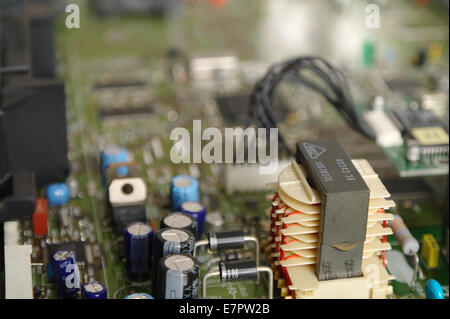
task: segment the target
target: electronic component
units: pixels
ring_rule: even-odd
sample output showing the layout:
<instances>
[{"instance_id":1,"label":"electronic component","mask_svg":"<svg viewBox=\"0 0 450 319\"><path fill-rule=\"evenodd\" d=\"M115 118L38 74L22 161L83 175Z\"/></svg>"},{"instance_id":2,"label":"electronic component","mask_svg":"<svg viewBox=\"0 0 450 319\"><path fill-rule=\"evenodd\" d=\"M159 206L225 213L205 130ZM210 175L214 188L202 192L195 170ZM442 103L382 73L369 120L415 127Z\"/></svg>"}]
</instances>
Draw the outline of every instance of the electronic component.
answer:
<instances>
[{"instance_id":1,"label":"electronic component","mask_svg":"<svg viewBox=\"0 0 450 319\"><path fill-rule=\"evenodd\" d=\"M436 240L432 234L424 234L422 238L422 249L421 251L422 255L425 260L427 266L432 269L437 267L439 263L439 260L440 248Z\"/></svg>"},{"instance_id":2,"label":"electronic component","mask_svg":"<svg viewBox=\"0 0 450 319\"><path fill-rule=\"evenodd\" d=\"M399 215L395 215L394 219L390 223L389 225L393 231L397 240L400 244L402 248L403 253L408 256L412 256L418 252L420 247L419 243L412 235Z\"/></svg>"},{"instance_id":3,"label":"electronic component","mask_svg":"<svg viewBox=\"0 0 450 319\"><path fill-rule=\"evenodd\" d=\"M421 154L432 155L449 154L449 136L444 124L436 116L432 111L428 110L404 109L399 110L395 110L394 114L400 123L405 134L409 137L417 141L421 149Z\"/></svg>"},{"instance_id":4,"label":"electronic component","mask_svg":"<svg viewBox=\"0 0 450 319\"><path fill-rule=\"evenodd\" d=\"M194 249L195 239L194 234L187 230L176 228L163 228L156 233L154 241L154 265L157 265L159 260L163 257L167 255L176 253L180 253L188 255L193 255ZM158 282L158 272L154 271L152 280L153 294L157 295L156 291L158 288L156 283Z\"/></svg>"},{"instance_id":5,"label":"electronic component","mask_svg":"<svg viewBox=\"0 0 450 319\"><path fill-rule=\"evenodd\" d=\"M419 162L421 158L421 152L420 145L418 141L413 139L408 139L406 145L406 152L405 157L409 162L414 163L414 164Z\"/></svg>"},{"instance_id":6,"label":"electronic component","mask_svg":"<svg viewBox=\"0 0 450 319\"><path fill-rule=\"evenodd\" d=\"M319 280L326 280L361 276L361 266L364 242L366 237L367 219L370 192L368 187L359 173L337 142L322 142L303 142L297 144L296 160L304 165L313 187L318 191L316 192L308 186L305 179L301 181L307 190L305 203L310 204L316 204L321 199L320 225L317 246L317 258L315 270ZM294 171L300 178L299 166L293 165Z\"/></svg>"},{"instance_id":7,"label":"electronic component","mask_svg":"<svg viewBox=\"0 0 450 319\"><path fill-rule=\"evenodd\" d=\"M376 143L382 147L395 147L403 145L403 139L400 132L397 128L392 122L384 111L378 110L372 110L374 111L369 111L364 114L364 119L367 123L374 133L376 138Z\"/></svg>"},{"instance_id":8,"label":"electronic component","mask_svg":"<svg viewBox=\"0 0 450 319\"><path fill-rule=\"evenodd\" d=\"M166 216L162 219L160 224L160 228L177 228L184 229L189 231L197 237L198 232L198 228L196 219L191 215L179 212L174 212Z\"/></svg>"},{"instance_id":9,"label":"electronic component","mask_svg":"<svg viewBox=\"0 0 450 319\"><path fill-rule=\"evenodd\" d=\"M273 296L273 273L271 268L267 267L258 266L256 260L235 260L231 261L223 261L219 263L219 269L213 269L203 276L202 283L202 297L205 298L207 297L207 280L212 277L219 276L222 282L236 281L243 280L251 280L255 281L259 280L259 273L264 272L268 274L268 293L267 297L272 300Z\"/></svg>"},{"instance_id":10,"label":"electronic component","mask_svg":"<svg viewBox=\"0 0 450 319\"><path fill-rule=\"evenodd\" d=\"M404 109L394 110L393 113L402 126L402 129L407 132L414 128L437 127L442 127L443 123L436 116L432 111L428 110L422 110L407 108L402 108Z\"/></svg>"},{"instance_id":11,"label":"electronic component","mask_svg":"<svg viewBox=\"0 0 450 319\"><path fill-rule=\"evenodd\" d=\"M243 231L239 230L233 230L229 231L225 231L212 233L208 233L208 239L204 240L196 241L194 249L194 255L195 257L199 247L208 246L211 251L217 251L229 249L239 249L243 248L245 243L253 242L255 246L255 257L258 266L259 264L259 241L256 237L252 236L244 235Z\"/></svg>"},{"instance_id":12,"label":"electronic component","mask_svg":"<svg viewBox=\"0 0 450 319\"><path fill-rule=\"evenodd\" d=\"M85 244L81 241L73 241L71 242L67 242L55 244L49 244L47 245L49 256L51 256L58 251L62 250L66 250L74 252L76 262L86 263Z\"/></svg>"},{"instance_id":13,"label":"electronic component","mask_svg":"<svg viewBox=\"0 0 450 319\"><path fill-rule=\"evenodd\" d=\"M362 256L356 262L361 265L361 275L357 277L320 281L315 271L315 266L317 262L322 205L324 199L310 183L315 178L310 174L316 174L314 170L307 174L307 170L301 165L294 161L280 173L277 184L271 186L276 188L276 193L272 198L272 208L269 212L272 218L271 227L271 241L266 250L278 274L277 280L283 296L296 299L311 298L384 298L393 291L388 282L395 278L387 272L385 266L385 251L392 248L386 240L386 236L392 234L392 230L386 226L386 222L393 219L393 215L385 213L385 209L391 208L395 206L393 201L386 200L390 195L375 172L366 160L352 160L352 164L357 171L353 176L357 173L369 189L368 209L363 220L359 219L349 220L346 231L352 231L356 220L365 225ZM320 155L334 150L323 146L312 147L309 142L307 155L320 159ZM323 170L325 166L318 165L323 169L319 173L323 179L328 176L336 179L336 171L331 175L328 170ZM351 171L343 170L343 165L338 166L339 160L333 164L349 179ZM327 275L332 275L333 271L328 262L323 269ZM355 269L355 263L347 261L345 271ZM378 275L374 285L371 274L375 270ZM351 195L352 191L348 190L348 200L353 202ZM343 208L343 212L347 213L347 208Z\"/></svg>"},{"instance_id":14,"label":"electronic component","mask_svg":"<svg viewBox=\"0 0 450 319\"><path fill-rule=\"evenodd\" d=\"M46 196L50 207L57 206L61 206L66 205L70 198L70 190L69 186L65 183L55 183L48 186L46 192Z\"/></svg>"},{"instance_id":15,"label":"electronic component","mask_svg":"<svg viewBox=\"0 0 450 319\"><path fill-rule=\"evenodd\" d=\"M36 199L36 204L32 219L33 225L33 232L36 237L39 237L46 236L48 232L47 221L48 223L48 204L47 200L43 198L38 198L40 199Z\"/></svg>"},{"instance_id":16,"label":"electronic component","mask_svg":"<svg viewBox=\"0 0 450 319\"><path fill-rule=\"evenodd\" d=\"M218 250L229 249L239 249L244 247L244 235L243 231L237 230L233 231L228 231L213 233L208 233L209 247L212 251Z\"/></svg>"},{"instance_id":17,"label":"electronic component","mask_svg":"<svg viewBox=\"0 0 450 319\"><path fill-rule=\"evenodd\" d=\"M32 245L5 244L4 249L4 258L5 266L4 270L5 290L5 299L33 299L33 287L31 262Z\"/></svg>"},{"instance_id":18,"label":"electronic component","mask_svg":"<svg viewBox=\"0 0 450 319\"><path fill-rule=\"evenodd\" d=\"M51 257L51 262L54 280L57 284L59 293L64 297L71 297L76 294L79 290L80 286L80 278L79 271L78 267L76 263L75 254L73 251L65 250L59 250L54 253Z\"/></svg>"},{"instance_id":19,"label":"electronic component","mask_svg":"<svg viewBox=\"0 0 450 319\"><path fill-rule=\"evenodd\" d=\"M166 255L176 253L180 253L189 255L193 255L194 246L195 240L194 235L190 231L182 229L172 228L165 228L158 231L155 236L154 245L154 253L156 260L158 260Z\"/></svg>"},{"instance_id":20,"label":"electronic component","mask_svg":"<svg viewBox=\"0 0 450 319\"><path fill-rule=\"evenodd\" d=\"M425 292L427 299L443 299L445 298L443 289L439 282L435 279L431 279L426 282L425 287Z\"/></svg>"},{"instance_id":21,"label":"electronic component","mask_svg":"<svg viewBox=\"0 0 450 319\"><path fill-rule=\"evenodd\" d=\"M265 190L267 184L276 182L276 178L281 171L281 170L290 165L290 161L285 159L279 159L277 164L278 164L276 171L271 174L261 174L260 170L262 166L258 164L226 165L224 169L226 191L228 195L234 192L247 192L261 190Z\"/></svg>"},{"instance_id":22,"label":"electronic component","mask_svg":"<svg viewBox=\"0 0 450 319\"><path fill-rule=\"evenodd\" d=\"M116 118L126 116L139 116L153 114L154 110L153 106L151 104L147 105L142 105L130 107L116 108L101 108L99 111L99 116L103 119Z\"/></svg>"},{"instance_id":23,"label":"electronic component","mask_svg":"<svg viewBox=\"0 0 450 319\"><path fill-rule=\"evenodd\" d=\"M135 293L133 294L128 295L123 299L155 299L152 296L146 293Z\"/></svg>"},{"instance_id":24,"label":"electronic component","mask_svg":"<svg viewBox=\"0 0 450 319\"><path fill-rule=\"evenodd\" d=\"M156 298L161 299L176 299L197 298L198 294L199 276L199 269L200 267L198 261L192 256L184 254L172 254L161 258L158 264L158 272L157 293Z\"/></svg>"},{"instance_id":25,"label":"electronic component","mask_svg":"<svg viewBox=\"0 0 450 319\"><path fill-rule=\"evenodd\" d=\"M130 160L130 156L128 150L122 147L116 146L109 146L104 148L101 154L101 161L100 165L101 167L102 181L105 186L106 180L106 171L109 165L113 163L125 163ZM123 176L128 174L128 171L126 167L118 167L118 173Z\"/></svg>"},{"instance_id":26,"label":"electronic component","mask_svg":"<svg viewBox=\"0 0 450 319\"><path fill-rule=\"evenodd\" d=\"M97 281L91 281L84 284L81 291L83 300L84 299L107 299L107 290L106 286L102 283Z\"/></svg>"},{"instance_id":27,"label":"electronic component","mask_svg":"<svg viewBox=\"0 0 450 319\"><path fill-rule=\"evenodd\" d=\"M33 173L23 172L15 172L1 177L0 184L0 222L4 221L31 218L35 207L35 182Z\"/></svg>"},{"instance_id":28,"label":"electronic component","mask_svg":"<svg viewBox=\"0 0 450 319\"><path fill-rule=\"evenodd\" d=\"M20 245L21 243L21 236L20 225L18 221L7 221L3 223L4 246L5 245Z\"/></svg>"},{"instance_id":29,"label":"electronic component","mask_svg":"<svg viewBox=\"0 0 450 319\"><path fill-rule=\"evenodd\" d=\"M173 178L170 184L171 200L172 206L172 210L177 211L181 210L181 204L186 201L195 202L199 202L199 185L198 180L188 175L178 175Z\"/></svg>"},{"instance_id":30,"label":"electronic component","mask_svg":"<svg viewBox=\"0 0 450 319\"><path fill-rule=\"evenodd\" d=\"M132 275L142 279L148 276L150 272L152 260L152 253L153 229L147 224L139 222L135 222L127 226L124 231L126 266L127 271Z\"/></svg>"},{"instance_id":31,"label":"electronic component","mask_svg":"<svg viewBox=\"0 0 450 319\"><path fill-rule=\"evenodd\" d=\"M201 204L197 202L190 201L186 201L181 204L181 212L185 214L189 215L195 218L197 222L197 233L195 234L197 239L200 239L202 235L203 231L203 226L207 212L206 207Z\"/></svg>"},{"instance_id":32,"label":"electronic component","mask_svg":"<svg viewBox=\"0 0 450 319\"><path fill-rule=\"evenodd\" d=\"M208 213L205 219L205 232L213 232L220 231L225 223L225 218L223 214L219 212L215 211L217 212Z\"/></svg>"},{"instance_id":33,"label":"electronic component","mask_svg":"<svg viewBox=\"0 0 450 319\"><path fill-rule=\"evenodd\" d=\"M68 173L68 159L65 86L63 81L55 79L40 79L36 81L26 81L22 84L12 85L5 88L1 96L5 97L2 101L0 117L0 133L0 176L2 177L8 172L29 172L35 175L37 187L41 188L56 181L65 179Z\"/></svg>"},{"instance_id":34,"label":"electronic component","mask_svg":"<svg viewBox=\"0 0 450 319\"><path fill-rule=\"evenodd\" d=\"M146 222L146 210L147 188L145 182L139 175L139 171L136 165L131 163L111 163L107 169L108 201L111 207L112 217L116 233L121 232L126 225L135 222ZM128 175L123 177L117 176L117 170L122 167L126 167L128 171Z\"/></svg>"},{"instance_id":35,"label":"electronic component","mask_svg":"<svg viewBox=\"0 0 450 319\"><path fill-rule=\"evenodd\" d=\"M256 261L248 260L249 261L243 260L244 261L238 260L237 261L219 262L219 267L221 275L221 281L248 280L256 280L258 277L258 273L257 268Z\"/></svg>"}]
</instances>

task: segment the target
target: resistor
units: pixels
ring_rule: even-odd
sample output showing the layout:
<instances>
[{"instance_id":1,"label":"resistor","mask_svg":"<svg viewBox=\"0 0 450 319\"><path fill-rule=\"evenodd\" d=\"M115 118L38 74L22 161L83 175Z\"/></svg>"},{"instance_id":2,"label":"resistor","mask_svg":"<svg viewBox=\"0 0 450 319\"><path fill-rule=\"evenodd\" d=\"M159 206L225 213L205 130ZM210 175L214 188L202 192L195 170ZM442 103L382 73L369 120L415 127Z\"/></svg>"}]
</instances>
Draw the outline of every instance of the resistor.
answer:
<instances>
[{"instance_id":1,"label":"resistor","mask_svg":"<svg viewBox=\"0 0 450 319\"><path fill-rule=\"evenodd\" d=\"M410 256L416 254L419 250L420 246L418 241L414 238L406 226L403 220L399 215L395 215L394 219L390 222L390 226L392 229L397 240L400 244L402 248L404 254Z\"/></svg>"}]
</instances>

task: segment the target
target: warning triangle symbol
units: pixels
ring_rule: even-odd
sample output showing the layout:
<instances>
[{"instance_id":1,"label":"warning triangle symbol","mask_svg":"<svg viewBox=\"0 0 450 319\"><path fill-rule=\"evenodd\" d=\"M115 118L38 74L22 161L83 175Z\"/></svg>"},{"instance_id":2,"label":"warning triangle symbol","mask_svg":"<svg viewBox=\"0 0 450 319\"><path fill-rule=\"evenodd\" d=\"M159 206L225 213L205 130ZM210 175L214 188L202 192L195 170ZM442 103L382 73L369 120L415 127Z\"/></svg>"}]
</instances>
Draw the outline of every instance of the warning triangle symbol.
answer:
<instances>
[{"instance_id":1,"label":"warning triangle symbol","mask_svg":"<svg viewBox=\"0 0 450 319\"><path fill-rule=\"evenodd\" d=\"M308 143L303 143L303 145L311 158L312 159L316 159L326 151L326 149L320 146Z\"/></svg>"}]
</instances>

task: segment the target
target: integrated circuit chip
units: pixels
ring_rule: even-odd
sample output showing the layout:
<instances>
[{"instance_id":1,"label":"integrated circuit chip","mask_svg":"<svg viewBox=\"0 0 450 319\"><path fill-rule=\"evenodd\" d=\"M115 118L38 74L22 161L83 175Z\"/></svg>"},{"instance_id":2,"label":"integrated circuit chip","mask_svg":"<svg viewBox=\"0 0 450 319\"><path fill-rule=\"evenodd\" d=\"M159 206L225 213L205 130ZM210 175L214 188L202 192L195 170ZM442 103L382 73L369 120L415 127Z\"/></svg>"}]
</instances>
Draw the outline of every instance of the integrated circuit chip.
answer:
<instances>
[{"instance_id":1,"label":"integrated circuit chip","mask_svg":"<svg viewBox=\"0 0 450 319\"><path fill-rule=\"evenodd\" d=\"M55 244L52 244L48 245L48 248L49 256L52 256L56 251L61 250L69 250L74 252L75 254L75 258L77 262L86 262L86 256L85 252L84 243L80 241L75 241L71 242Z\"/></svg>"}]
</instances>

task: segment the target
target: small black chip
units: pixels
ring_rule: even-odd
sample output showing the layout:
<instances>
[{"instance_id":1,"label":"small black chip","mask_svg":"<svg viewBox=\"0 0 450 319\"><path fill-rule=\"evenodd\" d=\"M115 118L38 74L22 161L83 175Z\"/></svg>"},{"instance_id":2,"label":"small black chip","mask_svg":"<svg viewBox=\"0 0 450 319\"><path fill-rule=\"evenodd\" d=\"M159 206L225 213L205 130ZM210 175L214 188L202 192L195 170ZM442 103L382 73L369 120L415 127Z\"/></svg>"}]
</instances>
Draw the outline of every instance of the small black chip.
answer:
<instances>
[{"instance_id":1,"label":"small black chip","mask_svg":"<svg viewBox=\"0 0 450 319\"><path fill-rule=\"evenodd\" d=\"M430 110L422 110L404 109L400 109L402 110L397 110L393 112L395 116L403 127L404 131L408 132L409 131L414 128L433 127L438 126L442 128L443 124L437 116Z\"/></svg>"},{"instance_id":2,"label":"small black chip","mask_svg":"<svg viewBox=\"0 0 450 319\"><path fill-rule=\"evenodd\" d=\"M449 140L448 132L443 122L430 110L420 110L405 109L394 111L394 114L402 126L403 133L408 136L418 141L420 146L427 148L437 146L449 146L448 138Z\"/></svg>"},{"instance_id":3,"label":"small black chip","mask_svg":"<svg viewBox=\"0 0 450 319\"><path fill-rule=\"evenodd\" d=\"M101 119L117 117L135 116L144 115L151 115L154 113L154 109L152 105L151 104L147 104L147 105L138 106L134 107L110 108L100 108L99 113L99 115Z\"/></svg>"},{"instance_id":4,"label":"small black chip","mask_svg":"<svg viewBox=\"0 0 450 319\"><path fill-rule=\"evenodd\" d=\"M74 241L72 242L56 244L49 244L48 247L49 256L52 256L56 251L61 250L69 250L74 252L75 254L75 258L77 262L82 262L86 263L86 259L84 243L80 241Z\"/></svg>"}]
</instances>

